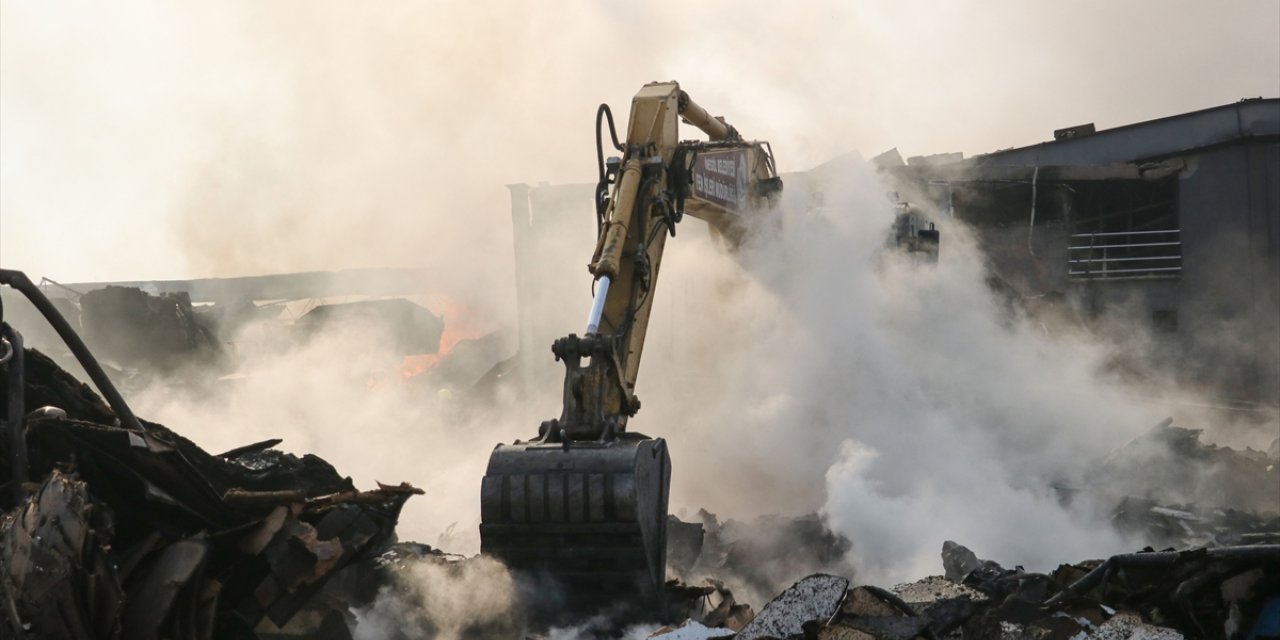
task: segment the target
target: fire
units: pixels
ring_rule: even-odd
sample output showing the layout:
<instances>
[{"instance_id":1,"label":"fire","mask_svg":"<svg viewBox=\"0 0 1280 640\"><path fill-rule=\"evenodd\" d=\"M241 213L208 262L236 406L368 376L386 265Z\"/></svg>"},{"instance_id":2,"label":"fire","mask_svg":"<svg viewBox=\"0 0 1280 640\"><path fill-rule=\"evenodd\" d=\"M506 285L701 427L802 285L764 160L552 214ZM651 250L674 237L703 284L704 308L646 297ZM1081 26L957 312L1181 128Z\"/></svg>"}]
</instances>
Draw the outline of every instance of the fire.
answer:
<instances>
[{"instance_id":1,"label":"fire","mask_svg":"<svg viewBox=\"0 0 1280 640\"><path fill-rule=\"evenodd\" d=\"M401 364L400 371L401 380L405 380L429 371L442 361L459 342L482 337L487 333L470 308L454 299L446 296L441 296L428 305L429 309L444 320L444 327L436 353L405 356Z\"/></svg>"}]
</instances>

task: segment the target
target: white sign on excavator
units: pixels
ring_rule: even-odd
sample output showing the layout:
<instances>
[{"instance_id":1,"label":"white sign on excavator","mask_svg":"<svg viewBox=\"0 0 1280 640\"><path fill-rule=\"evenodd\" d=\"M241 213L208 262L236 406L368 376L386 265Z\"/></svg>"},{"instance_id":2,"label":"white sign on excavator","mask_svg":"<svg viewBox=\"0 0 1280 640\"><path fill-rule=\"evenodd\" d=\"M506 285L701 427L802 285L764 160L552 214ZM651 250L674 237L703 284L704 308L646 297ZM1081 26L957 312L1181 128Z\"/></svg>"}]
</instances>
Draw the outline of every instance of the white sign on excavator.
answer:
<instances>
[{"instance_id":1,"label":"white sign on excavator","mask_svg":"<svg viewBox=\"0 0 1280 640\"><path fill-rule=\"evenodd\" d=\"M699 154L693 168L694 196L728 208L740 208L746 201L747 182L746 149L733 149L732 150L703 152Z\"/></svg>"}]
</instances>

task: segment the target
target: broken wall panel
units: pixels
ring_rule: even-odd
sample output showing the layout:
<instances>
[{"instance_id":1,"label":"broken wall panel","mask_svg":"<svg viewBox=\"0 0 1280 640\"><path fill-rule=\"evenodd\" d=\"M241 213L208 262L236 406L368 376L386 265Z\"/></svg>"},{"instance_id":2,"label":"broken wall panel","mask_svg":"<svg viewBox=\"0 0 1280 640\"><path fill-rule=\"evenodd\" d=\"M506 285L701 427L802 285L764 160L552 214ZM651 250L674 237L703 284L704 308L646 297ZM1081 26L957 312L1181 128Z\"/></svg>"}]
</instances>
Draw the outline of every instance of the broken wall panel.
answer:
<instances>
[{"instance_id":1,"label":"broken wall panel","mask_svg":"<svg viewBox=\"0 0 1280 640\"><path fill-rule=\"evenodd\" d=\"M135 288L111 286L84 294L79 298L81 323L85 341L100 355L130 367L141 367L158 371L171 370L181 365L201 361L209 365L220 356L221 347L213 333L195 313L189 296L185 293L172 293L156 296Z\"/></svg>"}]
</instances>

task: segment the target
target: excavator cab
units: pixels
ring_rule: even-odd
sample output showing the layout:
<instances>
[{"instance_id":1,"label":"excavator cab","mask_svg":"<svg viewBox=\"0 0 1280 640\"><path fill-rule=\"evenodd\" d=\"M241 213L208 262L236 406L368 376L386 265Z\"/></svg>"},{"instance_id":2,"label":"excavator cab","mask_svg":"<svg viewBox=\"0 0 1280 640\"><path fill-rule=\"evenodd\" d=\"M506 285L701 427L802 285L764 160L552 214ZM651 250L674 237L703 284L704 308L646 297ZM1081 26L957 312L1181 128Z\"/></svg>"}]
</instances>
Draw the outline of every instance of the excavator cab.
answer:
<instances>
[{"instance_id":1,"label":"excavator cab","mask_svg":"<svg viewBox=\"0 0 1280 640\"><path fill-rule=\"evenodd\" d=\"M671 467L666 441L626 430L641 404L634 391L666 239L686 213L704 220L733 247L752 231L761 211L775 204L782 188L768 143L743 140L734 128L697 105L675 82L646 84L633 99L626 138L619 142L608 105L601 105L596 119L599 180L596 192L597 244L589 269L594 278L594 295L583 335L572 334L554 341L552 352L565 366L562 415L542 423L534 439L495 446L481 486L481 552L499 558L513 569L551 579L578 608L608 606L623 600L661 607L666 564L666 534ZM678 141L677 124L681 119L707 133L709 141ZM623 155L605 159L602 124L607 120L611 145Z\"/></svg>"}]
</instances>

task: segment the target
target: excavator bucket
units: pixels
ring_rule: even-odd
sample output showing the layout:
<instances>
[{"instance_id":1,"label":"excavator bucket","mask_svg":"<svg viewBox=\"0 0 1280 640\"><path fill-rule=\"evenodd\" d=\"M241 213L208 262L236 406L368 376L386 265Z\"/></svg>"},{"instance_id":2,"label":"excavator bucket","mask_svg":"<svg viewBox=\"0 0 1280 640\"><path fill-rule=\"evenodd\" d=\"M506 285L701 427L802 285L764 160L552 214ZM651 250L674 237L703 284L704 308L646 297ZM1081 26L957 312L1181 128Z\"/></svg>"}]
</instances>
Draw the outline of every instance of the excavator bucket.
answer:
<instances>
[{"instance_id":1,"label":"excavator bucket","mask_svg":"<svg viewBox=\"0 0 1280 640\"><path fill-rule=\"evenodd\" d=\"M500 444L493 450L482 486L481 552L501 558L511 569L553 579L576 606L601 607L634 599L639 593L654 606L660 605L666 560L665 547L670 474L670 461L665 440L627 432L611 442L530 443Z\"/></svg>"}]
</instances>

